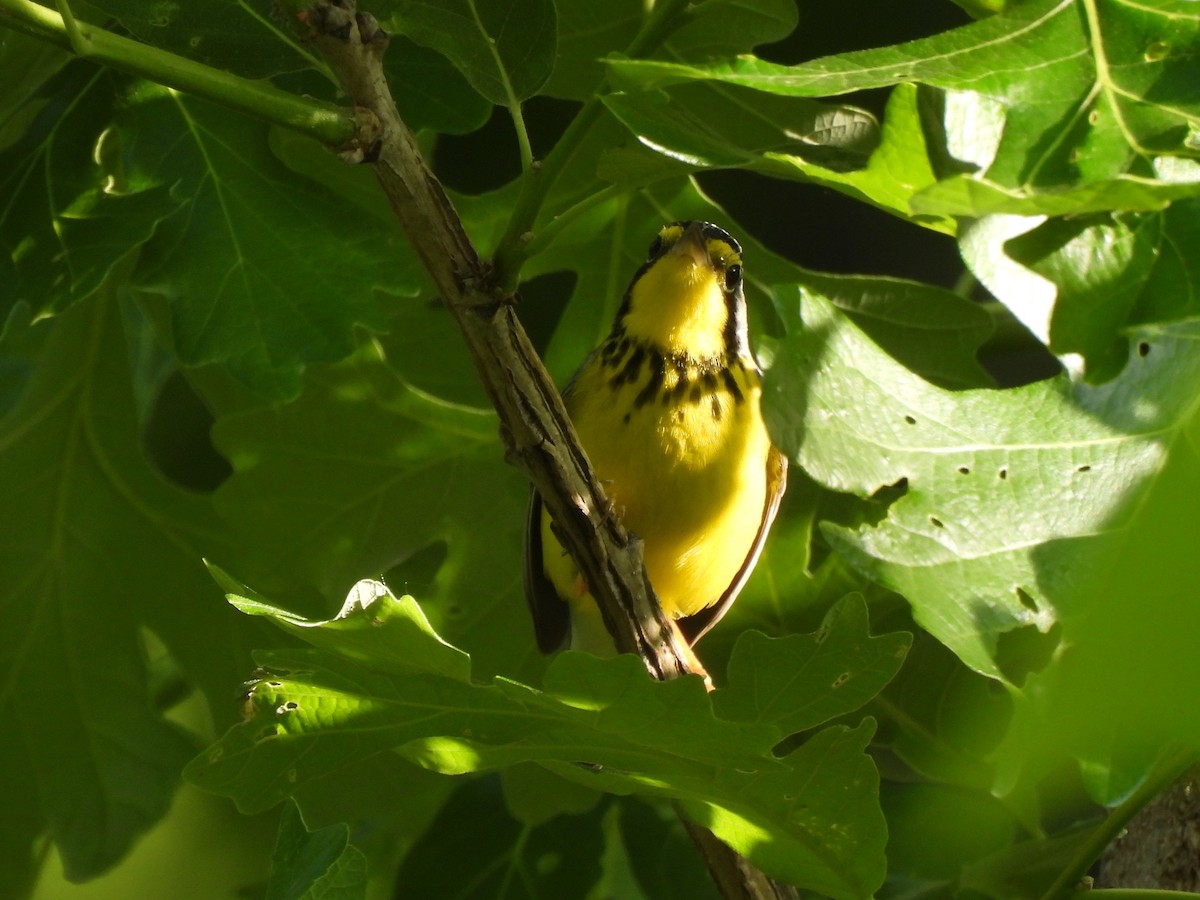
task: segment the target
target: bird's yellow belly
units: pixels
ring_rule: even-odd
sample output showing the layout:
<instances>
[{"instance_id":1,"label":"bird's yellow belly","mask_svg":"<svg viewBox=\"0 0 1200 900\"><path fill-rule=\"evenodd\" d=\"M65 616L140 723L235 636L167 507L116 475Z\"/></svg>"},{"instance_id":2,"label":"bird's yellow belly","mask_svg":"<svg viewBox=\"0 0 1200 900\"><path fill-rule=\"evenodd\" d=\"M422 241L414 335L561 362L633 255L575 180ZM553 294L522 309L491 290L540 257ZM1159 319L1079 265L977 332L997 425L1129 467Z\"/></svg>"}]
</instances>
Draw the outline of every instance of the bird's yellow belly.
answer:
<instances>
[{"instance_id":1,"label":"bird's yellow belly","mask_svg":"<svg viewBox=\"0 0 1200 900\"><path fill-rule=\"evenodd\" d=\"M760 528L766 503L769 440L758 409L760 391L756 373L739 372L740 400L724 390L702 394L697 400L665 403L657 396L639 406L634 402L642 385L580 385L570 406L583 445L622 524L643 540L646 568L664 611L675 618L693 615L717 601L741 569ZM547 520L542 523L548 573L562 597L582 597L578 573L554 540Z\"/></svg>"}]
</instances>

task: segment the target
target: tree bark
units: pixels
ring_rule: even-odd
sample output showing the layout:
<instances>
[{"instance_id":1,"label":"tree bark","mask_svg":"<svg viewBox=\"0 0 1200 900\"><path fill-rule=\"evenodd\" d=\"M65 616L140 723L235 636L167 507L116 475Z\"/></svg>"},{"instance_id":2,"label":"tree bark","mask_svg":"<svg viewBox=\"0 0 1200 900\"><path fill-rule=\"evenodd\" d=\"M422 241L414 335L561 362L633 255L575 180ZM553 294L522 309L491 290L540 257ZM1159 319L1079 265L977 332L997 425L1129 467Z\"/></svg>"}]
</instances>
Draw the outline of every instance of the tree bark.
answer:
<instances>
[{"instance_id":1,"label":"tree bark","mask_svg":"<svg viewBox=\"0 0 1200 900\"><path fill-rule=\"evenodd\" d=\"M1101 859L1096 886L1110 888L1137 888L1200 892L1200 766L1191 770L1143 808L1107 849Z\"/></svg>"}]
</instances>

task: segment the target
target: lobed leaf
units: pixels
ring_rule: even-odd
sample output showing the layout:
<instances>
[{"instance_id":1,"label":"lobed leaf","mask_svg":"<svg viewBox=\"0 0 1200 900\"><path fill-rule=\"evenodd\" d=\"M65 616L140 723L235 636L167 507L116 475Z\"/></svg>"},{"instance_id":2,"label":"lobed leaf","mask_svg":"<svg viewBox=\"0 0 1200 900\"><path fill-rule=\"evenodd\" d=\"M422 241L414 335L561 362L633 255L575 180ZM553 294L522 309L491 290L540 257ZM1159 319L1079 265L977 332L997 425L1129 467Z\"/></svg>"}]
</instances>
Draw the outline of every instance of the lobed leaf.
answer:
<instances>
[{"instance_id":1,"label":"lobed leaf","mask_svg":"<svg viewBox=\"0 0 1200 900\"><path fill-rule=\"evenodd\" d=\"M1197 263L1189 249L1197 245L1200 234L1200 200L1177 201L1160 214L1082 217L1051 220L1007 242L1006 254L1055 285L1056 295L1048 333L1050 350L1059 356L1076 352L1085 358L1089 381L1102 381L1117 374L1126 361L1128 339L1124 331L1128 326L1177 321L1200 313Z\"/></svg>"},{"instance_id":2,"label":"lobed leaf","mask_svg":"<svg viewBox=\"0 0 1200 900\"><path fill-rule=\"evenodd\" d=\"M899 45L832 56L788 67L747 56L706 65L610 58L609 65L622 85L647 90L693 80L716 81L789 96L822 96L913 81L971 95L969 102L999 119L987 129L995 142L959 160L1005 191L1025 193L1083 188L1129 175L1153 179L1147 164L1160 156L1195 157L1198 153L1193 124L1200 116L1200 106L1189 72L1200 45L1200 19L1185 0L1147 6L1122 0L1035 0L1010 4L997 15L934 36ZM972 124L960 116L950 120L951 146L958 135ZM938 205L922 211L946 215L948 206Z\"/></svg>"},{"instance_id":3,"label":"lobed leaf","mask_svg":"<svg viewBox=\"0 0 1200 900\"><path fill-rule=\"evenodd\" d=\"M425 608L438 630L469 650L485 671L528 672L530 678L543 665L531 643L521 595L519 558L528 486L523 476L501 462L494 412L440 399L414 387L400 374L410 363L400 357L392 368L376 347L367 347L353 359L310 375L302 398L283 408L258 407L220 418L214 429L215 444L232 462L234 473L219 489L214 501L240 539L235 552L217 561L239 575L295 597L342 597L358 579L397 568L397 581L408 562L425 557L429 565L418 584L430 596ZM455 328L443 309L425 307L406 338L434 347ZM309 609L328 609L323 599ZM469 371L459 370L457 378L471 378Z\"/></svg>"},{"instance_id":4,"label":"lobed leaf","mask_svg":"<svg viewBox=\"0 0 1200 900\"><path fill-rule=\"evenodd\" d=\"M716 714L732 721L769 722L785 734L801 732L861 707L894 678L905 658L912 638L899 632L875 638L869 636L867 605L860 595L847 595L831 609L816 634L771 638L756 632L747 632L736 644L728 666L729 687L713 695Z\"/></svg>"},{"instance_id":5,"label":"lobed leaf","mask_svg":"<svg viewBox=\"0 0 1200 900\"><path fill-rule=\"evenodd\" d=\"M415 266L396 265L396 260L411 260L395 231L382 228L331 192L288 170L270 151L267 127L151 85L141 86L119 119L126 141L126 167L148 183L170 185L172 197L186 208L160 224L140 261L136 278L144 289L164 294L170 303L172 336L179 359L190 367L219 361L253 390L272 398L294 397L300 389L300 375L308 362L341 359L352 351L355 324L381 330L386 324L373 292L412 293L420 282Z\"/></svg>"},{"instance_id":6,"label":"lobed leaf","mask_svg":"<svg viewBox=\"0 0 1200 900\"><path fill-rule=\"evenodd\" d=\"M139 40L195 60L251 78L263 78L319 64L309 49L301 46L269 0L195 0L191 2L126 0L98 0L88 5L115 18Z\"/></svg>"},{"instance_id":7,"label":"lobed leaf","mask_svg":"<svg viewBox=\"0 0 1200 900\"><path fill-rule=\"evenodd\" d=\"M442 53L459 69L474 89L493 104L508 106L533 95L549 77L554 66L556 53L556 14L553 0L514 0L508 3L489 3L472 0L393 0L376 12L387 28L402 33L414 41Z\"/></svg>"},{"instance_id":8,"label":"lobed leaf","mask_svg":"<svg viewBox=\"0 0 1200 900\"><path fill-rule=\"evenodd\" d=\"M530 827L509 815L493 779L464 779L421 840L406 857L397 878L398 898L456 897L483 900L509 895L554 900L561 898L585 898L600 878L603 855L602 806L581 815L559 817Z\"/></svg>"},{"instance_id":9,"label":"lobed leaf","mask_svg":"<svg viewBox=\"0 0 1200 900\"><path fill-rule=\"evenodd\" d=\"M1046 632L1078 594L1084 570L1105 554L1126 524L1121 505L1157 470L1194 410L1194 393L1182 387L1200 374L1196 323L1142 330L1134 336L1134 349L1122 375L1100 388L1071 384L1065 376L1006 391L971 390L953 393L932 386L892 360L818 294L800 288L779 303L790 332L765 383L764 407L774 438L810 475L829 488L866 496L898 482L905 489L882 522L853 529L826 523L822 533L861 570L910 599L917 620L975 670L999 678L1006 677L996 647L999 635L1029 625Z\"/></svg>"},{"instance_id":10,"label":"lobed leaf","mask_svg":"<svg viewBox=\"0 0 1200 900\"><path fill-rule=\"evenodd\" d=\"M367 861L361 852L349 843L349 830L345 824L338 824L311 831L307 829L295 804L288 803L281 818L265 900L362 900L367 894Z\"/></svg>"},{"instance_id":11,"label":"lobed leaf","mask_svg":"<svg viewBox=\"0 0 1200 900\"><path fill-rule=\"evenodd\" d=\"M214 697L225 697L244 665L244 633L218 604L198 559L223 547L219 526L207 499L167 483L144 456L131 391L127 344L118 308L118 279L114 276L91 299L34 325L31 336L41 349L19 401L0 422L0 572L0 682L17 688L3 693L5 777L24 783L14 798L33 790L35 798L9 825L31 831L5 836L28 847L47 828L58 848L67 876L77 881L96 876L126 854L136 839L166 813L183 762L195 751L192 740L154 708L143 631L149 629L168 646L187 676Z\"/></svg>"},{"instance_id":12,"label":"lobed leaf","mask_svg":"<svg viewBox=\"0 0 1200 900\"><path fill-rule=\"evenodd\" d=\"M181 206L165 186L129 178L120 162L120 139L112 130L115 109L124 90L126 79L82 63L67 66L30 93L10 114L31 119L28 129L0 150L0 240L10 251L0 255L0 322L6 318L17 303L28 303L35 314L59 311L95 293L121 259L147 242L160 222Z\"/></svg>"},{"instance_id":13,"label":"lobed leaf","mask_svg":"<svg viewBox=\"0 0 1200 900\"><path fill-rule=\"evenodd\" d=\"M680 800L693 817L779 877L838 896L867 896L882 876L882 823L875 808L876 774L864 751L873 726L827 728L784 757L770 753L789 727L866 701L871 681L881 685L895 668L902 637L883 638L890 664L857 632L866 624L855 613L831 621L829 658L815 675L771 691L769 704L755 687L754 662L731 669L731 697L718 708L738 721L716 716L698 678L661 683L648 679L639 661L629 656L604 661L578 653L561 654L547 671L542 692L505 678L481 685L421 664L440 643L412 601L400 601L375 587L357 589L367 605L349 602L338 621L308 625L327 649L265 652L256 656L264 670L249 691L246 720L188 767L188 777L210 790L231 795L246 811L267 808L313 778L392 748L426 768L455 775L534 761L585 785L620 793L637 792ZM385 658L418 660L409 672L363 664L352 620L384 623L379 640L392 645ZM828 690L825 665L863 673L862 689L814 706L815 695ZM761 672L799 671L810 651L778 643ZM258 604L253 608L296 631L295 616ZM788 707L808 696L809 712L797 714ZM738 686L744 668L751 683ZM407 619L414 627L392 627Z\"/></svg>"}]
</instances>

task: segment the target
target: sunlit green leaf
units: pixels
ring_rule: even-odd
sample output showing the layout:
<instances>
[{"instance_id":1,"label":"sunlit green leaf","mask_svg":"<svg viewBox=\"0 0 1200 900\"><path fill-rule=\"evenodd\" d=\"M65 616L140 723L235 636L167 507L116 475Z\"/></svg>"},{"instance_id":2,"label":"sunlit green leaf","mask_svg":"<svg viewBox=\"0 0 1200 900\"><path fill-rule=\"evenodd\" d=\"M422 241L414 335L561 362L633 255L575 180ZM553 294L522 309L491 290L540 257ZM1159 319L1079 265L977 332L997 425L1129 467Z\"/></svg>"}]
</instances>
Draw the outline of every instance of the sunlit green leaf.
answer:
<instances>
[{"instance_id":1,"label":"sunlit green leaf","mask_svg":"<svg viewBox=\"0 0 1200 900\"><path fill-rule=\"evenodd\" d=\"M992 319L980 306L954 293L923 284L896 279L804 273L804 284L821 293L876 343L910 371L939 386L955 388L992 386L993 382L976 357L980 347L993 331Z\"/></svg>"},{"instance_id":2,"label":"sunlit green leaf","mask_svg":"<svg viewBox=\"0 0 1200 900\"><path fill-rule=\"evenodd\" d=\"M695 82L666 90L607 96L604 103L645 143L694 167L723 168L751 165L765 153L792 154L836 168L853 168L864 164L875 143L875 123L869 114L847 107L837 107L802 98L785 99L748 92L735 87L717 88Z\"/></svg>"},{"instance_id":3,"label":"sunlit green leaf","mask_svg":"<svg viewBox=\"0 0 1200 900\"><path fill-rule=\"evenodd\" d=\"M878 858L883 836L873 809L876 775L863 750L872 730L869 721L857 729L828 728L781 758L770 753L784 732L767 719L786 723L784 705L765 720L754 688L732 686L729 705L744 725L716 718L699 678L660 683L648 679L640 662L628 656L606 661L572 652L559 657L546 673L544 693L503 678L481 685L427 670L392 675L358 664L335 650L340 638L331 632L329 650L271 652L257 657L265 671L250 692L251 716L189 767L190 777L210 789L231 795L246 809L266 808L312 778L392 748L429 769L458 774L535 760L580 783L624 793L632 790L681 800L691 816L780 877L838 896L866 896L882 873ZM347 606L346 617L385 621L420 618L416 608L381 593L368 605ZM436 635L419 628L393 631L393 657L427 658L418 646L439 641ZM780 671L802 669L800 657L778 644ZM851 669L860 649L847 645L842 658ZM739 710L741 696L753 699L759 713ZM812 692L830 689L816 673ZM764 828L775 837L767 848L760 845ZM291 624L295 617L276 609L273 615Z\"/></svg>"},{"instance_id":4,"label":"sunlit green leaf","mask_svg":"<svg viewBox=\"0 0 1200 900\"><path fill-rule=\"evenodd\" d=\"M832 489L866 495L902 482L905 495L891 505L884 522L854 530L826 524L824 532L835 547L871 575L911 600L917 620L977 671L1003 678L996 642L1001 634L1028 625L1047 632L1080 585L1081 572L1110 549L1112 536L1126 525L1117 515L1122 501L1161 465L1164 453L1190 415L1195 394L1186 388L1200 364L1192 326L1141 331L1123 374L1101 388L1072 385L1064 377L1007 391L943 391L914 376L881 351L815 292L798 292L780 303L791 333L767 378L764 403L774 436L807 472Z\"/></svg>"},{"instance_id":5,"label":"sunlit green leaf","mask_svg":"<svg viewBox=\"0 0 1200 900\"><path fill-rule=\"evenodd\" d=\"M1189 66L1200 40L1200 23L1187 0L1145 6L1121 0L1040 0L1009 5L1002 13L942 34L891 47L847 53L788 67L748 57L708 65L614 59L609 62L621 79L647 89L688 80L714 80L790 96L823 96L911 81L977 94L1002 108L1005 121L985 167L988 179L1008 189L1039 190L1115 178L1128 172L1146 176L1144 161L1159 155L1196 156L1193 122L1200 118L1200 97L1194 90Z\"/></svg>"},{"instance_id":6,"label":"sunlit green leaf","mask_svg":"<svg viewBox=\"0 0 1200 900\"><path fill-rule=\"evenodd\" d=\"M1125 362L1128 341L1122 330L1128 325L1176 321L1200 313L1197 262L1188 248L1200 246L1200 201L1177 202L1161 214L1105 216L1051 220L1006 244L1006 253L1055 285L1057 293L1049 326L1050 349L1056 354L1079 353L1086 358L1089 380L1098 381L1116 374Z\"/></svg>"}]
</instances>

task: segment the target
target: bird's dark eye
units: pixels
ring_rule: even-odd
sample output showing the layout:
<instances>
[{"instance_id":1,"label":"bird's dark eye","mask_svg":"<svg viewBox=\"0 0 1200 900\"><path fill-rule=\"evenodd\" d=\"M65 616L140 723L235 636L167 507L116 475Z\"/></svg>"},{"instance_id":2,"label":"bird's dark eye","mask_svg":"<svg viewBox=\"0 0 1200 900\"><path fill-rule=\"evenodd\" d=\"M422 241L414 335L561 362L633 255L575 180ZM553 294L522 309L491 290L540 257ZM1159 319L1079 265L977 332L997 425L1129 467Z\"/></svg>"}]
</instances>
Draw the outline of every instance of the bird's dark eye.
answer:
<instances>
[{"instance_id":1,"label":"bird's dark eye","mask_svg":"<svg viewBox=\"0 0 1200 900\"><path fill-rule=\"evenodd\" d=\"M726 269L725 278L726 290L731 292L737 289L741 283L742 277L742 269L741 265L735 264L730 266Z\"/></svg>"},{"instance_id":2,"label":"bird's dark eye","mask_svg":"<svg viewBox=\"0 0 1200 900\"><path fill-rule=\"evenodd\" d=\"M648 259L653 259L659 255L663 249L663 239L661 235L655 237L648 250Z\"/></svg>"}]
</instances>

